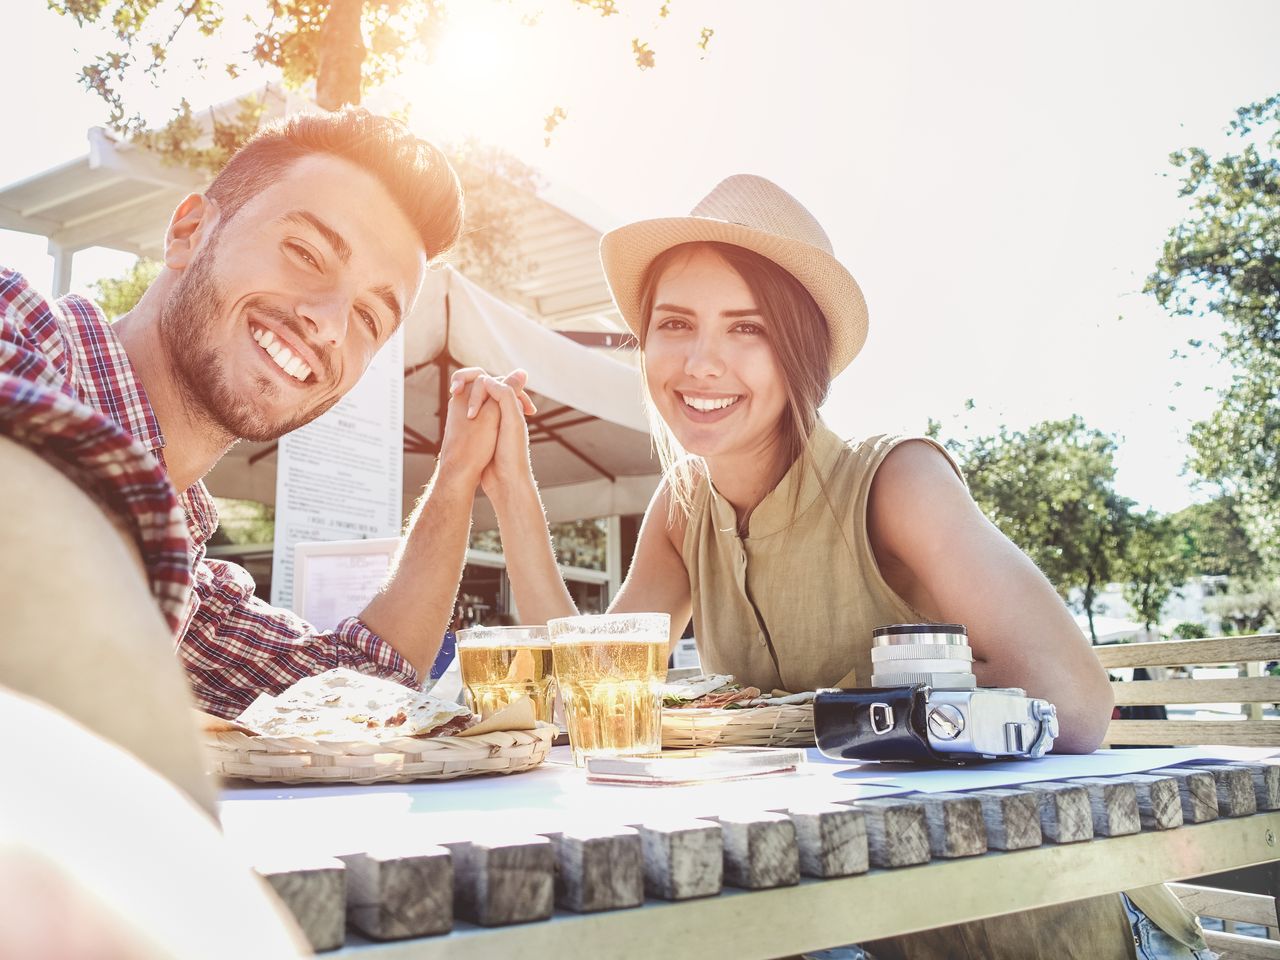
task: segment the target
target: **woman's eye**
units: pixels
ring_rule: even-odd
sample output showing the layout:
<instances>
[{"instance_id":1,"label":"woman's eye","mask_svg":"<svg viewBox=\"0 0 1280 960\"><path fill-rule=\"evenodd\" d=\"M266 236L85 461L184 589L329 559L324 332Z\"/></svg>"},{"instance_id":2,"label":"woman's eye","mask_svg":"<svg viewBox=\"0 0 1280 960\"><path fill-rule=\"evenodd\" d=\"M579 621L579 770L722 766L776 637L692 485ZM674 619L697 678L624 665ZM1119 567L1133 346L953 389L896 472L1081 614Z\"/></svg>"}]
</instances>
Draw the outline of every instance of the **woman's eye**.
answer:
<instances>
[{"instance_id":1,"label":"woman's eye","mask_svg":"<svg viewBox=\"0 0 1280 960\"><path fill-rule=\"evenodd\" d=\"M762 327L754 323L744 323L739 325L736 329L740 332L753 336L758 335L763 335L765 331Z\"/></svg>"},{"instance_id":2,"label":"woman's eye","mask_svg":"<svg viewBox=\"0 0 1280 960\"><path fill-rule=\"evenodd\" d=\"M658 324L658 329L669 330L687 329L688 325L687 321L682 318L674 317L660 320Z\"/></svg>"}]
</instances>

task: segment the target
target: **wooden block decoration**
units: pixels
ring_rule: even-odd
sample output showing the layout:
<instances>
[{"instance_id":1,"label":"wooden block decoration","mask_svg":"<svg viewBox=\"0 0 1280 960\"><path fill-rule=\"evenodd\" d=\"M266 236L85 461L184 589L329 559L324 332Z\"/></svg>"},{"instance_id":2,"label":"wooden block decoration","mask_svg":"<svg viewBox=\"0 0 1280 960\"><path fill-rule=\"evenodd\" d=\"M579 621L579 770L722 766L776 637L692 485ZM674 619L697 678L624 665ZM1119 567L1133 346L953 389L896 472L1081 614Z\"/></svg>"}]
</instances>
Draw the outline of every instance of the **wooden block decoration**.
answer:
<instances>
[{"instance_id":1,"label":"wooden block decoration","mask_svg":"<svg viewBox=\"0 0 1280 960\"><path fill-rule=\"evenodd\" d=\"M1253 781L1257 810L1262 811L1271 811L1280 809L1280 765L1263 763L1232 762L1232 766L1242 767L1249 770Z\"/></svg>"},{"instance_id":2,"label":"wooden block decoration","mask_svg":"<svg viewBox=\"0 0 1280 960\"><path fill-rule=\"evenodd\" d=\"M554 909L554 855L551 841L542 836L503 840L446 842L453 856L455 887L455 912L460 917L485 926L498 926L549 919Z\"/></svg>"},{"instance_id":3,"label":"wooden block decoration","mask_svg":"<svg viewBox=\"0 0 1280 960\"><path fill-rule=\"evenodd\" d=\"M645 892L648 896L668 900L683 900L717 895L722 891L724 870L722 832L720 826L710 821L687 820L632 824L639 835L643 859Z\"/></svg>"},{"instance_id":4,"label":"wooden block decoration","mask_svg":"<svg viewBox=\"0 0 1280 960\"><path fill-rule=\"evenodd\" d=\"M555 858L555 898L558 906L580 913L636 907L644 902L645 882L640 836L634 829L623 827L610 830L590 830L549 833Z\"/></svg>"},{"instance_id":5,"label":"wooden block decoration","mask_svg":"<svg viewBox=\"0 0 1280 960\"><path fill-rule=\"evenodd\" d=\"M254 868L271 886L294 917L313 949L319 952L339 948L345 938L345 866L339 859L326 857L301 861L278 859L259 863Z\"/></svg>"},{"instance_id":6,"label":"wooden block decoration","mask_svg":"<svg viewBox=\"0 0 1280 960\"><path fill-rule=\"evenodd\" d=\"M979 855L987 852L987 838L980 799L965 794L940 792L927 794L922 793L910 795L906 798L923 804L932 857L947 859Z\"/></svg>"},{"instance_id":7,"label":"wooden block decoration","mask_svg":"<svg viewBox=\"0 0 1280 960\"><path fill-rule=\"evenodd\" d=\"M1233 817L1250 815L1257 812L1257 801L1251 772L1247 767L1234 764L1199 764L1199 769L1211 772L1214 776L1217 795L1219 815L1223 817Z\"/></svg>"},{"instance_id":8,"label":"wooden block decoration","mask_svg":"<svg viewBox=\"0 0 1280 960\"><path fill-rule=\"evenodd\" d=\"M1166 830L1181 826L1184 822L1179 787L1176 779L1150 774L1131 774L1118 778L1134 784L1142 829Z\"/></svg>"},{"instance_id":9,"label":"wooden block decoration","mask_svg":"<svg viewBox=\"0 0 1280 960\"><path fill-rule=\"evenodd\" d=\"M821 878L848 876L866 872L869 866L866 825L864 811L845 805L819 803L788 808L784 812L791 820L794 826L800 861L800 870L803 875Z\"/></svg>"},{"instance_id":10,"label":"wooden block decoration","mask_svg":"<svg viewBox=\"0 0 1280 960\"><path fill-rule=\"evenodd\" d=\"M1074 778L1068 782L1084 786L1088 793L1095 835L1105 837L1121 836L1141 832L1141 822L1134 785L1121 779L1097 777L1093 778Z\"/></svg>"},{"instance_id":11,"label":"wooden block decoration","mask_svg":"<svg viewBox=\"0 0 1280 960\"><path fill-rule=\"evenodd\" d=\"M998 850L1015 850L1040 846L1043 840L1040 811L1040 799L1034 792L1018 789L990 789L970 792L969 796L977 798L981 806L988 847Z\"/></svg>"},{"instance_id":12,"label":"wooden block decoration","mask_svg":"<svg viewBox=\"0 0 1280 960\"><path fill-rule=\"evenodd\" d=\"M1069 843L1090 840L1093 836L1092 815L1088 791L1078 784L1054 782L1024 784L1024 788L1035 794L1039 798L1041 826L1043 837L1053 843Z\"/></svg>"},{"instance_id":13,"label":"wooden block decoration","mask_svg":"<svg viewBox=\"0 0 1280 960\"><path fill-rule=\"evenodd\" d=\"M386 848L341 857L346 869L346 908L348 922L365 935L378 940L390 940L447 933L452 929L454 906L454 876L451 852L440 845L398 850Z\"/></svg>"},{"instance_id":14,"label":"wooden block decoration","mask_svg":"<svg viewBox=\"0 0 1280 960\"><path fill-rule=\"evenodd\" d=\"M1193 767L1171 767L1151 771L1152 775L1173 778L1178 786L1184 823L1199 823L1215 820L1219 817L1216 784L1212 773Z\"/></svg>"},{"instance_id":15,"label":"wooden block decoration","mask_svg":"<svg viewBox=\"0 0 1280 960\"><path fill-rule=\"evenodd\" d=\"M916 801L897 798L877 798L847 802L864 813L865 817L870 864L877 867L890 868L926 863L930 858L930 844L923 805Z\"/></svg>"},{"instance_id":16,"label":"wooden block decoration","mask_svg":"<svg viewBox=\"0 0 1280 960\"><path fill-rule=\"evenodd\" d=\"M727 884L746 889L763 889L794 885L799 882L800 868L795 828L789 817L780 813L762 811L758 813L740 814L709 818L720 825L723 840L724 880Z\"/></svg>"}]
</instances>

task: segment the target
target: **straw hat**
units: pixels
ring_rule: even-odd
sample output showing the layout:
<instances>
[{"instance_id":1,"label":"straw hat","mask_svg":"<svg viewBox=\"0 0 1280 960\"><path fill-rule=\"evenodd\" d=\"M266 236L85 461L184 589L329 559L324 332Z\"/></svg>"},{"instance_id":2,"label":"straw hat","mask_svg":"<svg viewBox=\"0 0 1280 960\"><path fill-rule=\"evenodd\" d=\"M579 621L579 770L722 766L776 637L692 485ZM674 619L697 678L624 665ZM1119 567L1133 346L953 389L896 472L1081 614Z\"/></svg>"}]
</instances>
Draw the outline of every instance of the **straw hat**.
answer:
<instances>
[{"instance_id":1,"label":"straw hat","mask_svg":"<svg viewBox=\"0 0 1280 960\"><path fill-rule=\"evenodd\" d=\"M864 296L851 274L835 259L829 237L809 211L794 198L770 181L755 175L734 175L722 181L694 208L690 216L647 220L624 226L604 234L600 246L601 259L612 296L626 322L638 337L646 318L640 316L641 284L646 269L660 253L679 244L698 241L716 241L737 245L764 256L790 273L808 290L827 319L831 341L830 374L832 378L850 363L865 343L868 317Z\"/></svg>"}]
</instances>

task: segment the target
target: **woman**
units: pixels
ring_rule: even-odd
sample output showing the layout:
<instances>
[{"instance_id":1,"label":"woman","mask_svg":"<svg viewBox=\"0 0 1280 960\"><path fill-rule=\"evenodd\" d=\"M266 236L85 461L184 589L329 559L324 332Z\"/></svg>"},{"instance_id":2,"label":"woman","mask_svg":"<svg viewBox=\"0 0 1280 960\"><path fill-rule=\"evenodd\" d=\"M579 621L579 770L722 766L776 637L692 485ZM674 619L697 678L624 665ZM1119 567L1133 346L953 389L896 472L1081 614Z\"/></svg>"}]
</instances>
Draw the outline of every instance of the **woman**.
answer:
<instances>
[{"instance_id":1,"label":"woman","mask_svg":"<svg viewBox=\"0 0 1280 960\"><path fill-rule=\"evenodd\" d=\"M977 679L983 686L1015 686L1057 705L1061 729L1055 750L1088 753L1100 746L1114 703L1105 673L1054 590L1030 560L980 513L949 455L932 440L885 437L845 444L816 415L832 378L851 362L866 340L867 310L857 282L835 258L823 228L797 200L764 178L739 175L721 182L687 217L643 221L612 231L601 240L601 258L615 301L640 343L643 380L665 476L645 516L630 573L611 611L670 611L674 641L691 618L703 668L764 689L805 690L834 685L870 685L871 632L877 625L924 620L967 625ZM473 392L473 411L488 394L505 402L497 453L482 482L497 512L517 606L528 623L574 612L554 565L513 399L489 385ZM1104 956L1115 947L1127 954L1125 911L1115 897L1094 901L1085 926L1096 931L1095 945L1075 922L1072 955ZM1134 897L1166 927L1198 946L1193 920L1161 889ZM1029 914L1008 941L1025 944ZM975 939L990 948L999 938L986 928ZM954 930L939 944L942 954L957 947Z\"/></svg>"}]
</instances>

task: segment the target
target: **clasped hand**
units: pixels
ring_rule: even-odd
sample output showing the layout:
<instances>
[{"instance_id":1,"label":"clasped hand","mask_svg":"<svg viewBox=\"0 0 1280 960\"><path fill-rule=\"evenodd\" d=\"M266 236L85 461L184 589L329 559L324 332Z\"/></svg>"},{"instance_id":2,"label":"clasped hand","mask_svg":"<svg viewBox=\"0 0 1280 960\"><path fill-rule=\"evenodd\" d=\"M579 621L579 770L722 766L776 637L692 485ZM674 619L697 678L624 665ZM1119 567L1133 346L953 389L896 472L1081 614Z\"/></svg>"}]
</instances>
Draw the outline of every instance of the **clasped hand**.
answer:
<instances>
[{"instance_id":1,"label":"clasped hand","mask_svg":"<svg viewBox=\"0 0 1280 960\"><path fill-rule=\"evenodd\" d=\"M536 408L525 389L528 377L524 370L516 369L502 377L493 377L477 366L458 370L452 375L447 417L440 455L441 470L457 471L479 484L491 501L513 484L531 479L528 429L525 417L536 413Z\"/></svg>"}]
</instances>

